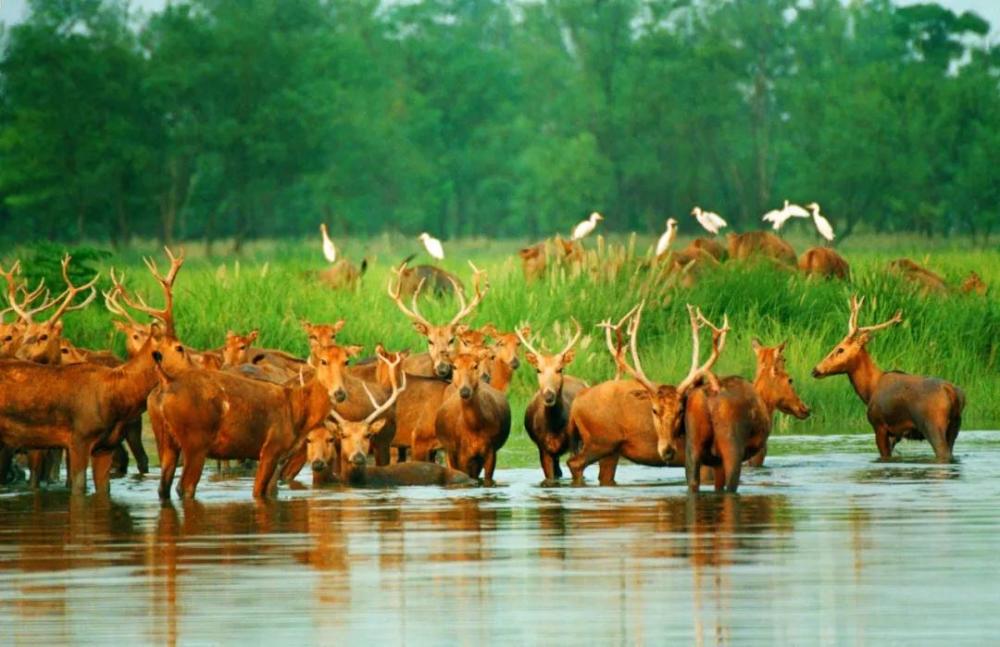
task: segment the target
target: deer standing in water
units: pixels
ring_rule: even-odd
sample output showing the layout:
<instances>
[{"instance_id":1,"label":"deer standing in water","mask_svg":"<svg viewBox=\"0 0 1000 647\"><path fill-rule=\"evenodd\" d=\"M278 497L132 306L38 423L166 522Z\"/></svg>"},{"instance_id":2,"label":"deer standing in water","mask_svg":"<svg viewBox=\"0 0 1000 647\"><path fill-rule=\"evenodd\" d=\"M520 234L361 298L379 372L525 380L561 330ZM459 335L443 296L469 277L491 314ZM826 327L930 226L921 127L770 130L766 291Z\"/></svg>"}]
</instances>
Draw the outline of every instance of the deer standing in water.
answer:
<instances>
[{"instance_id":1,"label":"deer standing in water","mask_svg":"<svg viewBox=\"0 0 1000 647\"><path fill-rule=\"evenodd\" d=\"M395 270L397 277L395 288L391 278L386 289L390 297L401 311L413 322L414 328L428 340L429 353L411 356L404 367L408 373L446 379L450 377L452 369L451 356L454 349L457 335L468 328L460 322L471 314L480 303L489 287L488 283L482 287L481 280L484 273L469 262L474 272L473 281L475 294L471 302L467 302L463 291L457 282L453 281L456 295L459 300L459 311L448 323L441 325L432 324L419 311L417 303L424 281L420 282L414 292L409 309L402 301L401 292L405 263Z\"/></svg>"},{"instance_id":2,"label":"deer standing in water","mask_svg":"<svg viewBox=\"0 0 1000 647\"><path fill-rule=\"evenodd\" d=\"M858 327L858 315L865 299L852 296L850 303L849 333L813 370L812 374L816 379L838 374L847 374L857 394L867 406L867 417L873 428L880 457L887 460L891 455L894 447L902 438L928 441L933 448L937 462L951 462L954 442L959 432L966 397L961 389L949 382L938 378L911 375L896 371L882 371L866 350L866 346L874 332L899 324L903 320L901 310L885 322L870 326Z\"/></svg>"},{"instance_id":3,"label":"deer standing in water","mask_svg":"<svg viewBox=\"0 0 1000 647\"><path fill-rule=\"evenodd\" d=\"M545 354L533 347L521 330L516 333L526 350L526 361L536 370L539 388L525 410L524 426L528 435L538 448L540 464L546 481L553 481L563 476L558 459L570 449L569 420L570 412L574 399L587 385L582 379L564 375L564 371L574 358L574 347L582 335L580 324L574 319L576 332L562 350L554 354Z\"/></svg>"}]
</instances>

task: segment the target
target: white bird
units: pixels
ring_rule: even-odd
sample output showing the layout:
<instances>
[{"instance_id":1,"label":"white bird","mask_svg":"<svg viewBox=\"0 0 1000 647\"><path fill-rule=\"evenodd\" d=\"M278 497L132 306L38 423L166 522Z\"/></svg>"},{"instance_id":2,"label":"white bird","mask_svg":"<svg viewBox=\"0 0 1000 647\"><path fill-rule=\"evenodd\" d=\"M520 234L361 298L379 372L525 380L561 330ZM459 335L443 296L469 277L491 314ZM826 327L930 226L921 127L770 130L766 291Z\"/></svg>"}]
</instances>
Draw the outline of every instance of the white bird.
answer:
<instances>
[{"instance_id":1,"label":"white bird","mask_svg":"<svg viewBox=\"0 0 1000 647\"><path fill-rule=\"evenodd\" d=\"M442 244L438 239L431 237L428 233L424 232L419 237L429 255L438 260L444 260L444 252Z\"/></svg>"},{"instance_id":2,"label":"white bird","mask_svg":"<svg viewBox=\"0 0 1000 647\"><path fill-rule=\"evenodd\" d=\"M812 217L816 228L822 237L829 241L833 241L835 237L833 229L830 223L825 217L820 214L820 206L814 202L806 206L812 211Z\"/></svg>"},{"instance_id":3,"label":"white bird","mask_svg":"<svg viewBox=\"0 0 1000 647\"><path fill-rule=\"evenodd\" d=\"M603 220L603 216L597 212L593 212L588 219L581 222L573 229L572 236L571 238L573 241L580 240L590 234L595 228L599 220Z\"/></svg>"},{"instance_id":4,"label":"white bird","mask_svg":"<svg viewBox=\"0 0 1000 647\"><path fill-rule=\"evenodd\" d=\"M323 241L323 252L326 259L329 263L334 263L337 258L337 252L333 242L329 237L325 223L321 223L320 228Z\"/></svg>"},{"instance_id":5,"label":"white bird","mask_svg":"<svg viewBox=\"0 0 1000 647\"><path fill-rule=\"evenodd\" d=\"M666 252L675 240L677 232L677 221L671 218L666 221L666 230L658 240L655 250L655 256L658 258Z\"/></svg>"},{"instance_id":6,"label":"white bird","mask_svg":"<svg viewBox=\"0 0 1000 647\"><path fill-rule=\"evenodd\" d=\"M703 211L700 207L696 206L691 213L703 228L714 235L718 233L722 228L727 227L727 222L716 213L707 211Z\"/></svg>"},{"instance_id":7,"label":"white bird","mask_svg":"<svg viewBox=\"0 0 1000 647\"><path fill-rule=\"evenodd\" d=\"M809 218L810 214L804 208L795 204L791 204L786 198L783 208L770 211L763 216L762 220L766 222L771 222L774 230L779 230L784 224L788 220L793 217Z\"/></svg>"}]
</instances>

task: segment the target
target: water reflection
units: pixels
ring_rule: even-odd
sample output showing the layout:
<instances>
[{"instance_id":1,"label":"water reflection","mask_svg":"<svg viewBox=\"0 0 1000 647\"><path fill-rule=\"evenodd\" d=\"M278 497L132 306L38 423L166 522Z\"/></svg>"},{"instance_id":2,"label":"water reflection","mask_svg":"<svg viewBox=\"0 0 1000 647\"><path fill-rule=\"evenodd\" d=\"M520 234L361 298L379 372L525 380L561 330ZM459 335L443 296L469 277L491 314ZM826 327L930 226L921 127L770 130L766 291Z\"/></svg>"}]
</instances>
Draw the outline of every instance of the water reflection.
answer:
<instances>
[{"instance_id":1,"label":"water reflection","mask_svg":"<svg viewBox=\"0 0 1000 647\"><path fill-rule=\"evenodd\" d=\"M1000 627L990 610L997 567L993 540L1000 528L995 512L1000 493L1000 434L959 465L872 463L867 453L777 456L769 469L750 472L739 495L686 496L678 474L623 465L618 488L538 488L534 469L502 472L506 486L492 490L294 491L274 502L247 501L248 480L208 485L201 500L159 504L153 478L113 490L112 498L74 498L58 490L0 496L0 637L7 643L122 641L163 644L200 642L411 643L563 642L658 643L672 639L697 644L870 642L942 635L968 639ZM912 591L935 590L934 604L916 603ZM961 627L948 619L964 614Z\"/></svg>"}]
</instances>

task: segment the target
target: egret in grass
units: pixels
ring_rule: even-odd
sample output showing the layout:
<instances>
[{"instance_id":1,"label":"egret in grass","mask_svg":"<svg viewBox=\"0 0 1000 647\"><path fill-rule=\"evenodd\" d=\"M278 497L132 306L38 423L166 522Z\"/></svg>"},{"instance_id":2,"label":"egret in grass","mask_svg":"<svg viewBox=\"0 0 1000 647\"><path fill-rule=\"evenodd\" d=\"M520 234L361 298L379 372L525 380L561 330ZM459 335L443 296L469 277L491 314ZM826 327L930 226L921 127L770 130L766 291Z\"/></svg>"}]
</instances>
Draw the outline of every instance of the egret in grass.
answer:
<instances>
[{"instance_id":1,"label":"egret in grass","mask_svg":"<svg viewBox=\"0 0 1000 647\"><path fill-rule=\"evenodd\" d=\"M603 219L603 216L599 213L595 211L589 217L589 218L579 223L573 230L571 239L574 241L580 240L587 236L595 229L598 222Z\"/></svg>"},{"instance_id":2,"label":"egret in grass","mask_svg":"<svg viewBox=\"0 0 1000 647\"><path fill-rule=\"evenodd\" d=\"M337 259L337 252L334 243L329 237L327 227L325 223L321 223L320 228L322 236L322 241L323 253L326 259L330 263L334 263Z\"/></svg>"},{"instance_id":3,"label":"egret in grass","mask_svg":"<svg viewBox=\"0 0 1000 647\"><path fill-rule=\"evenodd\" d=\"M720 230L727 226L727 222L718 214L713 212L703 210L699 207L695 206L691 213L697 220L700 225L707 231L716 236Z\"/></svg>"},{"instance_id":4,"label":"egret in grass","mask_svg":"<svg viewBox=\"0 0 1000 647\"><path fill-rule=\"evenodd\" d=\"M774 230L779 230L787 220L794 217L803 218L807 218L811 215L806 209L796 204L792 204L786 199L782 208L773 210L768 212L763 216L762 220L766 222L771 222Z\"/></svg>"},{"instance_id":5,"label":"egret in grass","mask_svg":"<svg viewBox=\"0 0 1000 647\"><path fill-rule=\"evenodd\" d=\"M815 227L822 237L828 241L833 241L835 237L833 229L830 223L825 217L820 214L820 207L818 203L814 202L806 206L811 210Z\"/></svg>"},{"instance_id":6,"label":"egret in grass","mask_svg":"<svg viewBox=\"0 0 1000 647\"><path fill-rule=\"evenodd\" d=\"M677 221L671 218L666 221L666 231L659 237L655 250L655 257L659 258L661 256L668 250L676 238L677 230Z\"/></svg>"},{"instance_id":7,"label":"egret in grass","mask_svg":"<svg viewBox=\"0 0 1000 647\"><path fill-rule=\"evenodd\" d=\"M424 232L419 237L429 255L438 260L444 260L444 251L441 241Z\"/></svg>"}]
</instances>

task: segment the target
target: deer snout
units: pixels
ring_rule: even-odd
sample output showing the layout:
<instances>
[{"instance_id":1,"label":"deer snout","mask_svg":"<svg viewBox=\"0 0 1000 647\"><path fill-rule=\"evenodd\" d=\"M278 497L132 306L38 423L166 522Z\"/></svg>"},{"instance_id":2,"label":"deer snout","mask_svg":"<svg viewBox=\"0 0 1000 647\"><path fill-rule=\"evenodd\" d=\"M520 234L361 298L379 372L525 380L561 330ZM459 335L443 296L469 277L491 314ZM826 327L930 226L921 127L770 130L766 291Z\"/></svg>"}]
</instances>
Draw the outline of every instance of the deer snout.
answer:
<instances>
[{"instance_id":1,"label":"deer snout","mask_svg":"<svg viewBox=\"0 0 1000 647\"><path fill-rule=\"evenodd\" d=\"M445 363L438 363L435 367L435 371L438 377L443 378L447 378L451 377L452 371L452 365Z\"/></svg>"},{"instance_id":2,"label":"deer snout","mask_svg":"<svg viewBox=\"0 0 1000 647\"><path fill-rule=\"evenodd\" d=\"M795 409L794 413L795 417L801 420L807 419L811 414L811 410L806 404L802 404Z\"/></svg>"},{"instance_id":3,"label":"deer snout","mask_svg":"<svg viewBox=\"0 0 1000 647\"><path fill-rule=\"evenodd\" d=\"M813 378L817 378L818 379L824 377L824 374L820 371L818 366L814 368L813 369L811 373L811 374Z\"/></svg>"},{"instance_id":4,"label":"deer snout","mask_svg":"<svg viewBox=\"0 0 1000 647\"><path fill-rule=\"evenodd\" d=\"M311 466L312 472L323 472L326 467L325 461L317 459L312 462Z\"/></svg>"},{"instance_id":5,"label":"deer snout","mask_svg":"<svg viewBox=\"0 0 1000 647\"><path fill-rule=\"evenodd\" d=\"M519 358L515 356L511 361L509 364L510 366L513 370L517 370L519 368L520 364Z\"/></svg>"},{"instance_id":6,"label":"deer snout","mask_svg":"<svg viewBox=\"0 0 1000 647\"><path fill-rule=\"evenodd\" d=\"M555 391L551 389L545 389L542 394L543 403L548 407L552 406L556 403L557 397Z\"/></svg>"},{"instance_id":7,"label":"deer snout","mask_svg":"<svg viewBox=\"0 0 1000 647\"><path fill-rule=\"evenodd\" d=\"M471 398L472 394L472 390L469 386L464 386L459 389L459 395L463 400L467 400Z\"/></svg>"},{"instance_id":8,"label":"deer snout","mask_svg":"<svg viewBox=\"0 0 1000 647\"><path fill-rule=\"evenodd\" d=\"M347 398L347 393L345 389L341 387L334 391L333 396L336 402L340 403L344 402Z\"/></svg>"},{"instance_id":9,"label":"deer snout","mask_svg":"<svg viewBox=\"0 0 1000 647\"><path fill-rule=\"evenodd\" d=\"M361 466L366 464L367 458L365 454L361 452L356 452L351 455L350 460L351 463L356 466Z\"/></svg>"}]
</instances>

